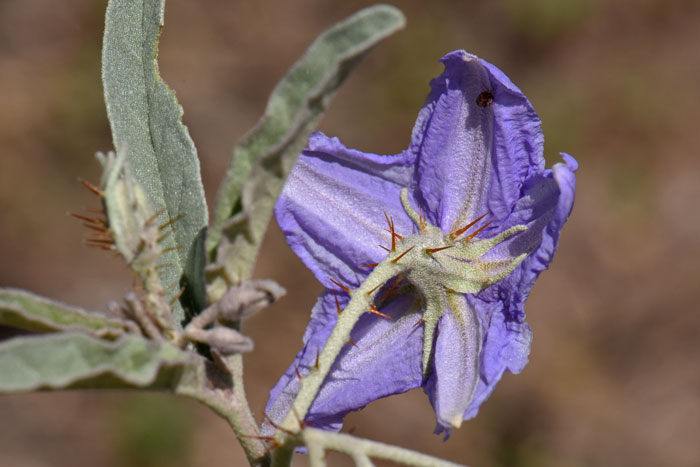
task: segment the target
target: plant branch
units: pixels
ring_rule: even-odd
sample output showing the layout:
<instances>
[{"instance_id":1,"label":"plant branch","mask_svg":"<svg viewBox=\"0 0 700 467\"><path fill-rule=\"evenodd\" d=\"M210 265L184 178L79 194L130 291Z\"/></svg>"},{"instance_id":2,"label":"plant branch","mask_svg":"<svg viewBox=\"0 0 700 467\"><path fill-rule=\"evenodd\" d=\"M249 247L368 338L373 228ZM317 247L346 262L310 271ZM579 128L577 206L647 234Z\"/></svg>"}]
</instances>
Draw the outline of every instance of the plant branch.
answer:
<instances>
[{"instance_id":1,"label":"plant branch","mask_svg":"<svg viewBox=\"0 0 700 467\"><path fill-rule=\"evenodd\" d=\"M211 365L202 358L196 367L188 368L175 389L175 393L191 397L206 405L227 421L232 428L239 442L243 448L251 466L256 467L267 467L271 464L266 445L260 437L260 431L247 402L243 386L242 367L242 356L238 354L230 358L227 362L232 373L232 380L227 381L220 387L212 387L211 381L225 376L221 371L213 379L211 374L217 370L206 366Z\"/></svg>"},{"instance_id":2,"label":"plant branch","mask_svg":"<svg viewBox=\"0 0 700 467\"><path fill-rule=\"evenodd\" d=\"M280 427L290 431L299 431L299 420L304 420L307 413L322 384L341 349L348 343L351 331L362 314L368 311L380 286L401 272L402 267L392 261L397 254L390 254L385 260L380 263L358 288L351 292L351 300L339 316L331 334L325 344L318 357L318 367L314 369L301 381L299 391L290 409ZM278 430L279 441L283 443L284 432Z\"/></svg>"},{"instance_id":3,"label":"plant branch","mask_svg":"<svg viewBox=\"0 0 700 467\"><path fill-rule=\"evenodd\" d=\"M302 438L309 450L309 459L311 467L322 467L326 465L324 457L326 451L331 450L343 453L353 458L357 467L373 466L371 458L387 460L397 463L410 466L453 467L460 465L423 454L407 449L379 442L357 438L347 434L330 432L306 427L302 433Z\"/></svg>"}]
</instances>

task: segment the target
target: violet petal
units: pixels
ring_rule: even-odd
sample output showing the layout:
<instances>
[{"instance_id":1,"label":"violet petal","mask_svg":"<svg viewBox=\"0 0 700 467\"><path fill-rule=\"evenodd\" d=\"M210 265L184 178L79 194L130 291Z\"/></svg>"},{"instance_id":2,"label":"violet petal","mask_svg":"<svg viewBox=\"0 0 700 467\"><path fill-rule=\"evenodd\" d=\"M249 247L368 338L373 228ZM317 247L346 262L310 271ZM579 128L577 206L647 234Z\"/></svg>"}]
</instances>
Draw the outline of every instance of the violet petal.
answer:
<instances>
[{"instance_id":1,"label":"violet petal","mask_svg":"<svg viewBox=\"0 0 700 467\"><path fill-rule=\"evenodd\" d=\"M530 174L545 167L542 155L543 140L540 121L530 103L515 85L496 67L464 51L455 51L442 58L446 71L431 82L432 90L415 124L410 150L417 155L419 188L434 222L447 232L454 230L488 212L490 220L496 224L508 215L519 194L520 184ZM476 105L481 93L490 93L492 100L485 106Z\"/></svg>"},{"instance_id":2,"label":"violet petal","mask_svg":"<svg viewBox=\"0 0 700 467\"><path fill-rule=\"evenodd\" d=\"M408 295L393 297L380 310L393 318L389 320L369 313L362 316L353 330L351 338L357 347L348 344L339 355L305 419L317 428L340 429L344 414L359 409L376 399L420 387L422 380L421 362L422 328L415 325L420 318L420 311L415 305L415 297ZM318 300L312 312L312 318L304 337L304 347L287 371L272 390L265 412L274 422L280 422L285 416L300 386L297 369L302 376L313 370L316 356L325 343L337 318L335 298L332 292L325 292ZM347 297L338 299L342 308L347 302ZM267 426L266 432L275 431Z\"/></svg>"},{"instance_id":3,"label":"violet petal","mask_svg":"<svg viewBox=\"0 0 700 467\"><path fill-rule=\"evenodd\" d=\"M359 266L381 261L387 254L379 245L391 247L391 236L387 231L385 213L393 219L397 233L411 233L415 228L400 204L400 189L411 182L413 171L413 156L407 152L391 156L382 156L348 149L335 138L329 138L318 132L312 135L308 148L302 152L283 189L275 209L275 216L292 249L326 287L339 290L329 279L329 276L347 286L357 286L370 271Z\"/></svg>"}]
</instances>

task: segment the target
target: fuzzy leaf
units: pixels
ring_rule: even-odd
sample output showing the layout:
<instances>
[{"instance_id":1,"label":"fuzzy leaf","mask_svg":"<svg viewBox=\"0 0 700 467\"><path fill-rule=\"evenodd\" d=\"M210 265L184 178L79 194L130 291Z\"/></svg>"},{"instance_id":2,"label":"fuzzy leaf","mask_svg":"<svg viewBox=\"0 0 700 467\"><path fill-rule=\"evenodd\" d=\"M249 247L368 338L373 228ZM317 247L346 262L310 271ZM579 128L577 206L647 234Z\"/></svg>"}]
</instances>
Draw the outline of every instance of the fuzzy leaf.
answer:
<instances>
[{"instance_id":1,"label":"fuzzy leaf","mask_svg":"<svg viewBox=\"0 0 700 467\"><path fill-rule=\"evenodd\" d=\"M0 288L0 324L37 332L72 331L79 331L94 334L100 337L113 339L118 337L124 333L126 327L118 320L109 318L96 312L91 312L67 305L17 289Z\"/></svg>"},{"instance_id":2,"label":"fuzzy leaf","mask_svg":"<svg viewBox=\"0 0 700 467\"><path fill-rule=\"evenodd\" d=\"M163 22L164 0L110 0L107 8L102 56L102 76L106 106L116 151L126 150L136 179L143 187L155 211L166 208L158 222L163 223L181 214L185 216L171 225L174 232L164 243L164 247L177 246L176 253L166 259L171 266L159 271L164 286L173 286L174 291L179 289L190 253L194 254L193 244L195 239L206 226L208 218L196 149L187 129L181 121L183 111L172 92L160 77L156 60L158 39ZM188 287L203 282L188 272L184 278ZM184 312L178 302L174 310L176 323L183 320ZM194 295L204 294L200 291Z\"/></svg>"},{"instance_id":3,"label":"fuzzy leaf","mask_svg":"<svg viewBox=\"0 0 700 467\"><path fill-rule=\"evenodd\" d=\"M403 27L405 19L399 9L386 5L376 5L360 11L322 33L311 45L305 54L289 71L276 86L269 99L264 115L248 135L234 148L232 163L220 188L214 219L207 240L207 251L212 252L218 248L217 265L235 282L249 278L257 251L270 218L274 204L284 181L311 132L328 106L340 85L366 52L379 41Z\"/></svg>"},{"instance_id":4,"label":"fuzzy leaf","mask_svg":"<svg viewBox=\"0 0 700 467\"><path fill-rule=\"evenodd\" d=\"M188 360L188 355L168 343L149 341L137 336L126 335L113 342L100 340L81 333L62 333L46 335L14 338L0 343L0 392L30 391L39 389L144 387L163 389L174 388Z\"/></svg>"}]
</instances>

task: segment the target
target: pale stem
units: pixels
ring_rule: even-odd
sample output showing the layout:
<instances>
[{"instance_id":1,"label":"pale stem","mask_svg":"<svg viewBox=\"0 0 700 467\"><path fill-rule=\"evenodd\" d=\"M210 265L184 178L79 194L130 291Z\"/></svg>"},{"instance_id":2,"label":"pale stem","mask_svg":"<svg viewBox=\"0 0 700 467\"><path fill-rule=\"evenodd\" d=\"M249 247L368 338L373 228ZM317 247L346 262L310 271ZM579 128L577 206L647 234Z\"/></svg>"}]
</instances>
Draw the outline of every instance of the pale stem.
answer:
<instances>
[{"instance_id":1,"label":"pale stem","mask_svg":"<svg viewBox=\"0 0 700 467\"><path fill-rule=\"evenodd\" d=\"M347 434L330 432L306 427L302 433L303 439L309 450L310 462L313 467L326 465L323 457L324 451L331 450L343 453L352 457L356 465L360 467L373 465L370 458L387 460L400 464L411 466L454 467L461 465L403 448L369 440L356 438Z\"/></svg>"},{"instance_id":2,"label":"pale stem","mask_svg":"<svg viewBox=\"0 0 700 467\"><path fill-rule=\"evenodd\" d=\"M281 425L286 430L295 432L300 429L299 421L304 419L323 382L341 349L348 344L351 331L362 314L368 311L379 286L398 274L401 270L401 266L393 263L388 258L378 265L359 287L351 292L351 300L339 316L331 334L318 357L318 368L314 367L310 373L302 379L299 391L290 409ZM278 435L283 434L278 431Z\"/></svg>"},{"instance_id":3,"label":"pale stem","mask_svg":"<svg viewBox=\"0 0 700 467\"><path fill-rule=\"evenodd\" d=\"M238 354L231 357L227 360L233 379L233 391L210 388L206 376L203 362L190 370L182 379L183 383L177 386L175 393L191 397L202 402L227 421L232 428L252 467L268 467L271 459L267 453L267 447L263 440L259 439L260 431L248 404L243 385L242 364L242 355Z\"/></svg>"}]
</instances>

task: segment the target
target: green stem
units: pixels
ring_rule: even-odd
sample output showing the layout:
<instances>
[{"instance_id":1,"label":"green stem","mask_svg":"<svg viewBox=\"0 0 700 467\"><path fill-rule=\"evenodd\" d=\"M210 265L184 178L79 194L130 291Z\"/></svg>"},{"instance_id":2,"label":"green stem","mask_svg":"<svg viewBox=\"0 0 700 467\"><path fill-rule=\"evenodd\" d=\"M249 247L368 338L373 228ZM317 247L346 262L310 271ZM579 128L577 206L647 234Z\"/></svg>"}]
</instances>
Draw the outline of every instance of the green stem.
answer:
<instances>
[{"instance_id":1,"label":"green stem","mask_svg":"<svg viewBox=\"0 0 700 467\"><path fill-rule=\"evenodd\" d=\"M271 467L288 467L291 465L292 459L296 445L288 443L277 448L272 452L272 462Z\"/></svg>"},{"instance_id":2,"label":"green stem","mask_svg":"<svg viewBox=\"0 0 700 467\"><path fill-rule=\"evenodd\" d=\"M348 434L336 433L310 428L305 428L302 435L305 444L309 447L309 453L313 452L311 446L315 446L313 451L317 455L324 450L332 450L350 455L357 465L372 465L368 458L389 460L395 463L412 466L451 467L460 466L454 463L403 448L369 440L356 438Z\"/></svg>"},{"instance_id":3,"label":"green stem","mask_svg":"<svg viewBox=\"0 0 700 467\"><path fill-rule=\"evenodd\" d=\"M283 429L296 432L300 429L298 421L304 419L323 382L341 349L347 344L353 327L363 313L368 311L379 286L401 272L402 267L388 259L398 255L391 253L383 262L379 264L357 289L351 292L351 300L339 316L332 332L318 357L318 367L313 369L301 382L299 391L290 409L281 425ZM278 435L283 442L284 435L279 430Z\"/></svg>"}]
</instances>

